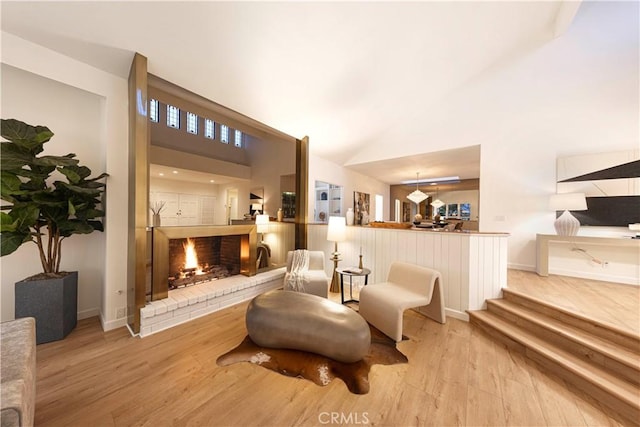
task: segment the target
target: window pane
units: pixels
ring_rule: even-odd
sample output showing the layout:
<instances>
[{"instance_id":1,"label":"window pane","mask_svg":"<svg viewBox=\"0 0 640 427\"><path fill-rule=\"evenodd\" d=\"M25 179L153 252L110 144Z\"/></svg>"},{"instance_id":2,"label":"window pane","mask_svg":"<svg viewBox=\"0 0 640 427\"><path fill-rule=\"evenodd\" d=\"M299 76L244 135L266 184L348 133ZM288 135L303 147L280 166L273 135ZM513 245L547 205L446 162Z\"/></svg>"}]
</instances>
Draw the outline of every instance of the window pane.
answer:
<instances>
[{"instance_id":1,"label":"window pane","mask_svg":"<svg viewBox=\"0 0 640 427\"><path fill-rule=\"evenodd\" d=\"M167 126L178 129L179 128L180 128L179 112L180 110L176 107L171 105L167 105Z\"/></svg>"},{"instance_id":2,"label":"window pane","mask_svg":"<svg viewBox=\"0 0 640 427\"><path fill-rule=\"evenodd\" d=\"M159 120L159 103L156 99L152 99L150 100L149 111L149 116L151 121L157 123Z\"/></svg>"},{"instance_id":3,"label":"window pane","mask_svg":"<svg viewBox=\"0 0 640 427\"><path fill-rule=\"evenodd\" d=\"M215 123L213 120L209 119L205 119L205 123L204 136L207 138L211 139L215 139Z\"/></svg>"},{"instance_id":4,"label":"window pane","mask_svg":"<svg viewBox=\"0 0 640 427\"><path fill-rule=\"evenodd\" d=\"M198 121L198 117L197 115L193 113L187 112L187 131L188 133L197 134L198 132L198 127L197 123Z\"/></svg>"},{"instance_id":5,"label":"window pane","mask_svg":"<svg viewBox=\"0 0 640 427\"><path fill-rule=\"evenodd\" d=\"M229 143L229 129L227 125L221 125L221 142L225 143Z\"/></svg>"},{"instance_id":6,"label":"window pane","mask_svg":"<svg viewBox=\"0 0 640 427\"><path fill-rule=\"evenodd\" d=\"M241 131L237 130L235 132L234 145L237 147L242 147L242 139L243 135Z\"/></svg>"}]
</instances>

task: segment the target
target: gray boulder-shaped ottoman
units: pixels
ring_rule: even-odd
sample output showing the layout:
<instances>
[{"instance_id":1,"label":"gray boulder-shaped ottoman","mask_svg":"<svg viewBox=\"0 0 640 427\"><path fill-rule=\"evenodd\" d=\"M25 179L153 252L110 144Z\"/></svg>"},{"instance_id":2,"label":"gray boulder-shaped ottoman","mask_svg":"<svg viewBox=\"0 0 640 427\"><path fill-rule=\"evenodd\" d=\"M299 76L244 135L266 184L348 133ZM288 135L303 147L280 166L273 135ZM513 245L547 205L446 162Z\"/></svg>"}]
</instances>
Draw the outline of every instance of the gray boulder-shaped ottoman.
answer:
<instances>
[{"instance_id":1,"label":"gray boulder-shaped ottoman","mask_svg":"<svg viewBox=\"0 0 640 427\"><path fill-rule=\"evenodd\" d=\"M360 360L368 353L371 340L369 325L360 315L349 308L317 296L297 292L276 290L257 296L249 304L246 314L246 324L249 335L253 342L262 347L300 350L319 354L341 362L352 363Z\"/></svg>"}]
</instances>

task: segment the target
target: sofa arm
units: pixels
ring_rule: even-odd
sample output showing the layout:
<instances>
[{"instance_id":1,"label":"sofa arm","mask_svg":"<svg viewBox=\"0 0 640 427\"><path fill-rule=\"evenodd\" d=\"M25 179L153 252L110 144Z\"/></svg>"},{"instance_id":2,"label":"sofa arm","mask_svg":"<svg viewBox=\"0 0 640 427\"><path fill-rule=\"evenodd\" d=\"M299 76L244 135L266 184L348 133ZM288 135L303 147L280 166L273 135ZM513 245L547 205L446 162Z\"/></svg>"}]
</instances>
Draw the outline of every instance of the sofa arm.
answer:
<instances>
[{"instance_id":1,"label":"sofa arm","mask_svg":"<svg viewBox=\"0 0 640 427\"><path fill-rule=\"evenodd\" d=\"M3 322L0 326L0 356L2 360L0 371L0 399L1 403L0 414L1 427L16 426L32 426L34 422L35 402L36 366L35 318L21 318L13 321Z\"/></svg>"}]
</instances>

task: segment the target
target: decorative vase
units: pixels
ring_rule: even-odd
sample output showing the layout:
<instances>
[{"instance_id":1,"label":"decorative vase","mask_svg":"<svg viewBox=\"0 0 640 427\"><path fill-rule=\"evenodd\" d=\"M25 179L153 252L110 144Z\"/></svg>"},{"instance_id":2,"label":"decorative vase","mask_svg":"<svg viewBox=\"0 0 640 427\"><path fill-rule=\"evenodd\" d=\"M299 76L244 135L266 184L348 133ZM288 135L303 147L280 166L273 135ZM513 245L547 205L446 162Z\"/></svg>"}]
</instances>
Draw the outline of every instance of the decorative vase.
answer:
<instances>
[{"instance_id":1,"label":"decorative vase","mask_svg":"<svg viewBox=\"0 0 640 427\"><path fill-rule=\"evenodd\" d=\"M78 274L75 270L60 278L49 278L34 280L25 280L15 283L15 318L32 317L36 318L36 343L39 344L63 339L74 329L77 323L77 286Z\"/></svg>"},{"instance_id":2,"label":"decorative vase","mask_svg":"<svg viewBox=\"0 0 640 427\"><path fill-rule=\"evenodd\" d=\"M277 212L277 220L278 222L282 222L283 218L283 213L282 208L279 208Z\"/></svg>"},{"instance_id":3,"label":"decorative vase","mask_svg":"<svg viewBox=\"0 0 640 427\"><path fill-rule=\"evenodd\" d=\"M160 214L154 214L153 217L153 225L154 227L158 227L161 226L161 219Z\"/></svg>"},{"instance_id":4,"label":"decorative vase","mask_svg":"<svg viewBox=\"0 0 640 427\"><path fill-rule=\"evenodd\" d=\"M348 226L354 225L354 213L353 208L348 208L348 209L346 213L346 222Z\"/></svg>"}]
</instances>

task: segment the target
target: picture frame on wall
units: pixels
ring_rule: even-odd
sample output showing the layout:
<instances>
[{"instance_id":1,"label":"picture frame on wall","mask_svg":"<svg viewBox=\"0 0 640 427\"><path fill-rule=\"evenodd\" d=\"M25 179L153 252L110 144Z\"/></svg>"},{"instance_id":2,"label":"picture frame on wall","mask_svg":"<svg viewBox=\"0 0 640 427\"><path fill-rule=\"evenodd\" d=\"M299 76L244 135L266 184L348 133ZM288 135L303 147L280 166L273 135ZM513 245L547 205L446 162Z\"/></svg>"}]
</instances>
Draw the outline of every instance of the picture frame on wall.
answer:
<instances>
[{"instance_id":1,"label":"picture frame on wall","mask_svg":"<svg viewBox=\"0 0 640 427\"><path fill-rule=\"evenodd\" d=\"M366 225L369 223L370 213L370 194L357 191L354 191L354 225Z\"/></svg>"},{"instance_id":2,"label":"picture frame on wall","mask_svg":"<svg viewBox=\"0 0 640 427\"><path fill-rule=\"evenodd\" d=\"M460 216L462 220L470 220L471 214L471 204L469 203L461 203L460 206Z\"/></svg>"},{"instance_id":3,"label":"picture frame on wall","mask_svg":"<svg viewBox=\"0 0 640 427\"><path fill-rule=\"evenodd\" d=\"M454 204L447 204L447 216L448 218L453 217L459 217L459 205L456 203L452 203Z\"/></svg>"}]
</instances>

